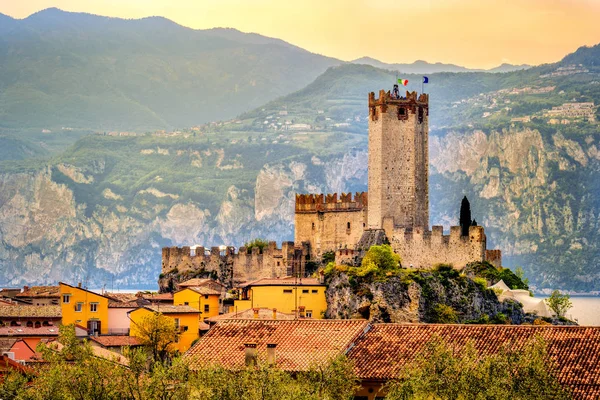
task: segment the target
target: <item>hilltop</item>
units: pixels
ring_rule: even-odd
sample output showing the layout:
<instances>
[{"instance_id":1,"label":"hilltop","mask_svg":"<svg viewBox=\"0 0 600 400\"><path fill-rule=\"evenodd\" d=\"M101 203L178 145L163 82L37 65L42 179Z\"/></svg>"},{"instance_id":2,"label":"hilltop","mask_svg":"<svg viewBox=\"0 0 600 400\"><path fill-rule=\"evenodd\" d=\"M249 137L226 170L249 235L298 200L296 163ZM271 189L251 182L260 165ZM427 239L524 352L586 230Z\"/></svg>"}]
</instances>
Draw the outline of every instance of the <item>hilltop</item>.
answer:
<instances>
[{"instance_id":1,"label":"hilltop","mask_svg":"<svg viewBox=\"0 0 600 400\"><path fill-rule=\"evenodd\" d=\"M420 60L415 61L412 63L386 63L370 57L362 57L350 62L354 64L364 64L373 66L378 68L396 71L404 73L419 74L428 74L444 72L450 72L454 73L461 72L488 72L492 73L511 72L526 69L532 66L524 64L520 65L515 65L504 63L494 68L488 70L480 69L473 69L452 64L446 64L438 62L434 63L430 63L426 61Z\"/></svg>"},{"instance_id":2,"label":"hilltop","mask_svg":"<svg viewBox=\"0 0 600 400\"><path fill-rule=\"evenodd\" d=\"M192 30L161 17L127 20L80 13L71 13L52 8L34 14L20 21L4 16L0 29L1 36L0 45L0 128L46 128L67 127L102 130L122 129L143 131L151 129L189 126L231 117L261 105L271 99L304 87L330 66L340 64L341 61L312 53L279 40L228 29Z\"/></svg>"}]
</instances>

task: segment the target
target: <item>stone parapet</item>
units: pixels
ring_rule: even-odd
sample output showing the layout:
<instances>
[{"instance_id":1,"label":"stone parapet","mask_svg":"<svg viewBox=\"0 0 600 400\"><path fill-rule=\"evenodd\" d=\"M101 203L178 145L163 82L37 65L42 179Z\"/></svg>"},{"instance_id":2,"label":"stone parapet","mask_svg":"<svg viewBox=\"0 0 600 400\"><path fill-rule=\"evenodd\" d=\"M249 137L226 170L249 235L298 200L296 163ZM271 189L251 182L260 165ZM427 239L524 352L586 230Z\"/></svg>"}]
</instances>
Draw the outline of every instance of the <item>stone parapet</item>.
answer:
<instances>
[{"instance_id":1,"label":"stone parapet","mask_svg":"<svg viewBox=\"0 0 600 400\"><path fill-rule=\"evenodd\" d=\"M283 242L280 248L275 242L271 242L262 250L257 247L250 249L241 246L237 251L233 246L207 248L200 246L166 247L162 249L162 274L168 274L172 273L194 275L201 272L216 273L219 279L226 285L231 286L236 283L263 278L270 278L281 277L296 273L303 274L307 257L309 253L309 244L301 244L295 246L294 242Z\"/></svg>"},{"instance_id":2,"label":"stone parapet","mask_svg":"<svg viewBox=\"0 0 600 400\"><path fill-rule=\"evenodd\" d=\"M353 197L352 193L343 193L339 196L338 193L328 194L296 194L295 209L295 213L304 213L346 211L362 210L368 206L368 196L367 192L356 192Z\"/></svg>"},{"instance_id":3,"label":"stone parapet","mask_svg":"<svg viewBox=\"0 0 600 400\"><path fill-rule=\"evenodd\" d=\"M434 226L430 232L422 227L415 227L411 229L399 228L394 228L391 238L391 245L395 252L401 256L403 267L430 268L439 263L451 264L457 269L463 269L469 262L486 260L486 238L483 226L470 226L468 236L462 236L460 226L450 227L450 235L444 235L442 226Z\"/></svg>"}]
</instances>

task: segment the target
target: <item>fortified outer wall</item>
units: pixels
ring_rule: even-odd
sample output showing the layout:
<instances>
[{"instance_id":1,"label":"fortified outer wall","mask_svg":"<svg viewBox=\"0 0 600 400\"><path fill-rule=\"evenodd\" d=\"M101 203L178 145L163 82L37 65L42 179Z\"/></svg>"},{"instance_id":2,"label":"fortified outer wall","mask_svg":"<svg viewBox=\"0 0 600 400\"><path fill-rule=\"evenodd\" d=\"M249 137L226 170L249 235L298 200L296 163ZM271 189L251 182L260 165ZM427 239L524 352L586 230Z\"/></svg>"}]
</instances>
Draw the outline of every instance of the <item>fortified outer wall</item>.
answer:
<instances>
[{"instance_id":1,"label":"fortified outer wall","mask_svg":"<svg viewBox=\"0 0 600 400\"><path fill-rule=\"evenodd\" d=\"M469 228L469 236L461 236L461 226L453 226L450 230L450 235L443 235L443 226L434 226L431 231L415 226L411 231L403 228L392 228L388 225L386 231L394 251L401 256L402 266L419 269L430 268L439 263L452 264L455 269L461 270L470 262L486 260L489 251L486 251L486 237L482 226L473 226ZM501 260L500 250L493 250L494 262L500 264Z\"/></svg>"},{"instance_id":2,"label":"fortified outer wall","mask_svg":"<svg viewBox=\"0 0 600 400\"><path fill-rule=\"evenodd\" d=\"M372 91L369 95L369 194L368 228L381 230L384 219L393 217L396 226L407 228L421 225L427 229L429 225L428 164L428 119L429 111L427 94L418 95L414 92L406 92L406 97L398 99L391 97L390 92L380 90L378 100Z\"/></svg>"},{"instance_id":3,"label":"fortified outer wall","mask_svg":"<svg viewBox=\"0 0 600 400\"><path fill-rule=\"evenodd\" d=\"M227 247L222 250L218 247L211 247L210 250L200 246L192 250L189 246L179 247L166 247L162 249L162 274L172 273L176 270L178 274L183 275L204 271L209 272L215 272L223 283L231 287L236 284L257 279L281 277L291 275L296 271L303 275L308 251L308 245L296 248L293 242L283 242L281 248L277 248L276 242L269 242L268 246L261 252L259 248L252 248L249 253L245 247L240 247L237 253L234 247Z\"/></svg>"},{"instance_id":4,"label":"fortified outer wall","mask_svg":"<svg viewBox=\"0 0 600 400\"><path fill-rule=\"evenodd\" d=\"M296 195L295 218L295 243L309 243L310 257L312 261L320 261L323 253L341 248L354 248L362 236L367 220L368 197L366 192L361 192L354 195L350 193L343 193L338 197L338 193L325 195L321 194L304 194Z\"/></svg>"}]
</instances>

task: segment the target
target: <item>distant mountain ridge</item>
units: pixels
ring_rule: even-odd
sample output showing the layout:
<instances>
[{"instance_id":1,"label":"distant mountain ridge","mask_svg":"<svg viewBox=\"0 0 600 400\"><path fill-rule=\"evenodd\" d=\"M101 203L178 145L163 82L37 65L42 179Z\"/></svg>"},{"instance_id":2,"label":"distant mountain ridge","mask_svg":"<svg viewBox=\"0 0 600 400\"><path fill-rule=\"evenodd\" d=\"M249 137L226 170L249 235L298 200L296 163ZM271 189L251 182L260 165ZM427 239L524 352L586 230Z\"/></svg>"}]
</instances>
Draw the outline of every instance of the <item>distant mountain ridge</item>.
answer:
<instances>
[{"instance_id":1,"label":"distant mountain ridge","mask_svg":"<svg viewBox=\"0 0 600 400\"><path fill-rule=\"evenodd\" d=\"M472 69L453 64L446 64L438 62L434 63L430 63L422 60L418 60L412 63L392 63L394 64L385 63L370 57L363 57L350 62L354 64L364 64L373 66L381 69L394 70L405 73L426 74L445 72L488 72L492 73L505 72L509 72L526 69L532 66L524 64L520 65L515 65L504 63L497 67L488 70L482 69Z\"/></svg>"},{"instance_id":2,"label":"distant mountain ridge","mask_svg":"<svg viewBox=\"0 0 600 400\"><path fill-rule=\"evenodd\" d=\"M105 130L118 129L142 130L190 126L232 117L266 102L304 87L329 67L343 63L339 60L315 54L277 39L226 29L196 30L184 27L162 17L151 17L133 20L105 17L82 13L69 13L52 7L19 20L3 16L0 30L0 128L15 128L59 126Z\"/></svg>"}]
</instances>

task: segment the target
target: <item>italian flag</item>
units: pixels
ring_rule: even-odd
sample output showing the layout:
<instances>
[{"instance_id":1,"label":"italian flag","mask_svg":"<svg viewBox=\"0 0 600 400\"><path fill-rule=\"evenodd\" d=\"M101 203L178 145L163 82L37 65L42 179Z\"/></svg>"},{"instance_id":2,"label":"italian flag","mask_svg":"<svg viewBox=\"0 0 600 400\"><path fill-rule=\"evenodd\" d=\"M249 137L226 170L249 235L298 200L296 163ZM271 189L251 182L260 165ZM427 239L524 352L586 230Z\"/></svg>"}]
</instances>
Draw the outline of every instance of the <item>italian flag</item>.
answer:
<instances>
[{"instance_id":1,"label":"italian flag","mask_svg":"<svg viewBox=\"0 0 600 400\"><path fill-rule=\"evenodd\" d=\"M400 79L400 78L396 81L398 81L398 84L405 86L407 86L408 82L408 80L406 79Z\"/></svg>"}]
</instances>

